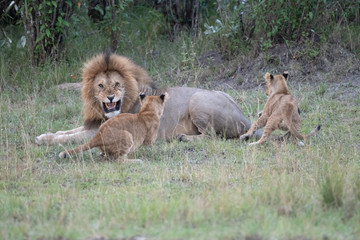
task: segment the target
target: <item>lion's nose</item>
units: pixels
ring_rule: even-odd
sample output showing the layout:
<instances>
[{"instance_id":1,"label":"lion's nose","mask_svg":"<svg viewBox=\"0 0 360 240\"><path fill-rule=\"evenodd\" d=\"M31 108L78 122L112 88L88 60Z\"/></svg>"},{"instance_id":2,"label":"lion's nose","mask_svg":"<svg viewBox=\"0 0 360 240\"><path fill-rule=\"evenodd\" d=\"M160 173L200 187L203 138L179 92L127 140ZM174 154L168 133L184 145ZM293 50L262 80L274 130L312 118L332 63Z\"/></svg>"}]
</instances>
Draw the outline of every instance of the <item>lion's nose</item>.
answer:
<instances>
[{"instance_id":1,"label":"lion's nose","mask_svg":"<svg viewBox=\"0 0 360 240\"><path fill-rule=\"evenodd\" d=\"M115 95L110 95L112 96L107 96L107 97L110 101L111 103L113 99L114 99Z\"/></svg>"}]
</instances>

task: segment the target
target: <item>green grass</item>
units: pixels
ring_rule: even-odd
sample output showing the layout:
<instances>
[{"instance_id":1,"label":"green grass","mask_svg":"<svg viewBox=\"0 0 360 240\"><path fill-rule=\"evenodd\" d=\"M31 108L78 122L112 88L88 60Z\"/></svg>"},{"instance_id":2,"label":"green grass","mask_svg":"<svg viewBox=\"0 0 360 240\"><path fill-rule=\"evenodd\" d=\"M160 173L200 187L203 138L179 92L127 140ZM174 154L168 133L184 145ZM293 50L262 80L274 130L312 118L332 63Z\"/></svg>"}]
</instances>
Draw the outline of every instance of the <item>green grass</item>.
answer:
<instances>
[{"instance_id":1,"label":"green grass","mask_svg":"<svg viewBox=\"0 0 360 240\"><path fill-rule=\"evenodd\" d=\"M271 141L260 147L251 147L238 140L208 139L191 143L169 142L158 142L150 147L141 147L133 156L144 160L143 164L118 163L102 161L97 149L67 160L58 160L57 155L65 146L36 146L33 142L35 136L46 131L69 129L81 125L81 102L78 92L57 92L55 88L27 95L17 100L9 100L6 94L1 96L0 175L0 235L4 239L84 239L102 236L112 239L141 236L151 239L244 239L251 236L267 239L289 239L301 236L307 239L356 239L360 231L360 206L359 151L359 126L353 124L360 121L355 100L349 99L345 102L334 99L326 92L320 97L311 85L305 84L299 89L293 89L294 94L307 100L301 103L303 123L302 132L309 132L319 121L324 125L319 135L302 149L292 144L279 145ZM265 97L262 91L229 92L253 120Z\"/></svg>"}]
</instances>

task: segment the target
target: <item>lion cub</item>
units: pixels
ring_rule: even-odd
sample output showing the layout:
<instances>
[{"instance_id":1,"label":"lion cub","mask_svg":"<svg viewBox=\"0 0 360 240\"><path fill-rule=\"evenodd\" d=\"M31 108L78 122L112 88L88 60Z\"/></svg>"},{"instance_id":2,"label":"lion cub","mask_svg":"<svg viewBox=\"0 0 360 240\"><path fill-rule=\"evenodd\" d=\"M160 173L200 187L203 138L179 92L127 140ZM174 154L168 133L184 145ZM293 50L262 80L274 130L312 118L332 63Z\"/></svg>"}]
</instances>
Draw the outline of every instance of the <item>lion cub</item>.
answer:
<instances>
[{"instance_id":1,"label":"lion cub","mask_svg":"<svg viewBox=\"0 0 360 240\"><path fill-rule=\"evenodd\" d=\"M142 144L149 145L154 143L157 138L158 131L165 104L168 98L168 94L166 93L159 96L145 96L144 94L140 94L141 108L138 114L122 113L108 120L103 124L100 127L96 135L87 143L70 150L61 152L59 155L60 158L66 158L67 155L71 155L78 153L97 147L111 159L117 159L124 160L127 154L133 151Z\"/></svg>"},{"instance_id":2,"label":"lion cub","mask_svg":"<svg viewBox=\"0 0 360 240\"><path fill-rule=\"evenodd\" d=\"M298 104L295 98L290 93L286 81L289 72L284 72L283 75L276 75L274 76L267 72L264 77L266 81L266 94L268 98L263 110L259 118L250 128L247 133L240 136L240 139L248 140L253 134L257 130L265 126L262 137L256 142L251 143L250 145L260 144L266 141L267 139L274 130L279 129L290 132L290 134L299 145L298 139L306 140L320 130L320 125L313 129L309 134L304 136L299 133L301 126L301 122L300 113L298 109Z\"/></svg>"}]
</instances>

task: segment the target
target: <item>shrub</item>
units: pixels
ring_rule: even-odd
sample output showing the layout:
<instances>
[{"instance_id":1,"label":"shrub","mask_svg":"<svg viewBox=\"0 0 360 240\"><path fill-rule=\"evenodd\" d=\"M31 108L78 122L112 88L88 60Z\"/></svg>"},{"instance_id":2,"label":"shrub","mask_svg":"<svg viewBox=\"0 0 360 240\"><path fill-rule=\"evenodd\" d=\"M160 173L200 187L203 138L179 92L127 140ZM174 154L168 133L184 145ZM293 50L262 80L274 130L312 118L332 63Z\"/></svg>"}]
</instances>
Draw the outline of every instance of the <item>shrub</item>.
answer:
<instances>
[{"instance_id":1,"label":"shrub","mask_svg":"<svg viewBox=\"0 0 360 240\"><path fill-rule=\"evenodd\" d=\"M214 19L212 24L205 24L205 34L212 34L216 36L219 41L220 49L224 52L233 52L242 42L242 40L258 49L265 50L270 48L275 44L291 41L298 41L302 39L313 41L328 40L332 30L336 26L348 26L352 24L358 25L360 21L359 12L359 1L350 1L306 0L302 1L296 0L273 0L263 1L255 0L239 1L232 0L228 1L217 1L217 19Z\"/></svg>"},{"instance_id":2,"label":"shrub","mask_svg":"<svg viewBox=\"0 0 360 240\"><path fill-rule=\"evenodd\" d=\"M40 0L34 1L26 1L22 4L21 9L22 20L25 27L25 32L28 44L29 51L33 64L36 65L43 62L47 59L58 60L63 49L64 45L64 40L67 28L70 26L70 19L74 11L76 4L74 0L60 1L52 1L48 0L44 1Z\"/></svg>"}]
</instances>

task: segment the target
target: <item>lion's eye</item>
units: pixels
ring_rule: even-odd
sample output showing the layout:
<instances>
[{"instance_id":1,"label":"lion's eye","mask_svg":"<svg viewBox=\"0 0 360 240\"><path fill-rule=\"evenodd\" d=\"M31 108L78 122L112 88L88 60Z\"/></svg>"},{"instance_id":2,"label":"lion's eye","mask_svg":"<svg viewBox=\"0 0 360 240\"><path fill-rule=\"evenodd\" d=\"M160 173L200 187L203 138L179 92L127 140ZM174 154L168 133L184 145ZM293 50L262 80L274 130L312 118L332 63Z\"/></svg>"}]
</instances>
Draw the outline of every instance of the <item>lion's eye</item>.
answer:
<instances>
[{"instance_id":1,"label":"lion's eye","mask_svg":"<svg viewBox=\"0 0 360 240\"><path fill-rule=\"evenodd\" d=\"M105 87L102 85L104 84L102 84L97 85L101 88Z\"/></svg>"},{"instance_id":2,"label":"lion's eye","mask_svg":"<svg viewBox=\"0 0 360 240\"><path fill-rule=\"evenodd\" d=\"M119 81L118 83L117 81L115 84L115 87L119 87L120 85Z\"/></svg>"}]
</instances>

